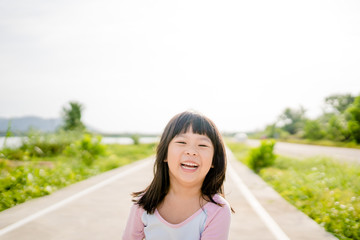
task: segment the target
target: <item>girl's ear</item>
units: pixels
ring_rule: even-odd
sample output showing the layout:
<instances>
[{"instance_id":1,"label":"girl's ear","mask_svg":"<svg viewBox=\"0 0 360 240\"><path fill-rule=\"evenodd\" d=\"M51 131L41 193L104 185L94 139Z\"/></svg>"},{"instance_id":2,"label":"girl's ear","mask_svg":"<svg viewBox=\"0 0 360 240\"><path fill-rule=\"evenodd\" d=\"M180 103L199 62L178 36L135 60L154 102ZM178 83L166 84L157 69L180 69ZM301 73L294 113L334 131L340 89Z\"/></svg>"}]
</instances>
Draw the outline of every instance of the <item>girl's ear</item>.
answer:
<instances>
[{"instance_id":1,"label":"girl's ear","mask_svg":"<svg viewBox=\"0 0 360 240\"><path fill-rule=\"evenodd\" d=\"M214 165L211 165L211 168L214 168Z\"/></svg>"},{"instance_id":2,"label":"girl's ear","mask_svg":"<svg viewBox=\"0 0 360 240\"><path fill-rule=\"evenodd\" d=\"M164 161L164 162L168 162L166 158Z\"/></svg>"}]
</instances>

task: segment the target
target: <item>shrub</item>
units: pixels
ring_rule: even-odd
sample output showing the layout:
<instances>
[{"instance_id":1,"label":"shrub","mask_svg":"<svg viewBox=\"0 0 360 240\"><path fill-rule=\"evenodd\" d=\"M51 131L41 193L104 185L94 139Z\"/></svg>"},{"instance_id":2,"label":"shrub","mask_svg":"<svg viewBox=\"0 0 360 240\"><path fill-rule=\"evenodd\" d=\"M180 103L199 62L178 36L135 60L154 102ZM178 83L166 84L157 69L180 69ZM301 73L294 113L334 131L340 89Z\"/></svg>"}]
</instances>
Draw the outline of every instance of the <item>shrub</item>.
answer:
<instances>
[{"instance_id":1,"label":"shrub","mask_svg":"<svg viewBox=\"0 0 360 240\"><path fill-rule=\"evenodd\" d=\"M347 111L350 115L351 119L348 122L348 128L354 140L358 143L360 143L360 96L356 97L354 102L353 103L347 110Z\"/></svg>"},{"instance_id":2,"label":"shrub","mask_svg":"<svg viewBox=\"0 0 360 240\"><path fill-rule=\"evenodd\" d=\"M275 141L271 140L262 140L260 146L251 150L248 157L248 161L247 162L249 167L255 171L257 174L262 168L267 167L273 165L275 160L276 156L273 152L274 147L275 145Z\"/></svg>"},{"instance_id":3,"label":"shrub","mask_svg":"<svg viewBox=\"0 0 360 240\"><path fill-rule=\"evenodd\" d=\"M307 120L304 127L304 137L310 139L314 140L318 140L324 138L325 134L325 133L322 129L322 127L319 122L320 121L314 120Z\"/></svg>"},{"instance_id":4,"label":"shrub","mask_svg":"<svg viewBox=\"0 0 360 240\"><path fill-rule=\"evenodd\" d=\"M77 158L82 155L72 152L71 156L62 155L46 158L50 162L38 161L40 158L31 159L31 161L13 161L0 158L0 211L4 210L33 198L39 197L50 194L58 189L108 170L130 163L148 156L154 153L154 144L124 145L112 144L114 145L107 145L108 155L104 156L97 155L98 157L89 165ZM88 154L100 154L104 149L102 145L99 148L100 138L91 136L91 143L89 143L89 136L87 136L72 145L80 148L71 150L87 149ZM95 148L90 146L96 145Z\"/></svg>"},{"instance_id":5,"label":"shrub","mask_svg":"<svg viewBox=\"0 0 360 240\"><path fill-rule=\"evenodd\" d=\"M134 134L132 135L131 136L132 141L133 139L133 144L136 145L137 145L141 142L139 140L140 138L138 134Z\"/></svg>"},{"instance_id":6,"label":"shrub","mask_svg":"<svg viewBox=\"0 0 360 240\"><path fill-rule=\"evenodd\" d=\"M348 128L353 138L356 142L356 143L360 144L360 123L359 123L355 121L352 120L348 122Z\"/></svg>"},{"instance_id":7,"label":"shrub","mask_svg":"<svg viewBox=\"0 0 360 240\"><path fill-rule=\"evenodd\" d=\"M326 127L326 138L330 139L328 140L339 141L345 141L349 136L348 137L349 133L347 131L345 119L343 117L335 115L332 115L329 119L327 124Z\"/></svg>"},{"instance_id":8,"label":"shrub","mask_svg":"<svg viewBox=\"0 0 360 240\"><path fill-rule=\"evenodd\" d=\"M91 165L96 158L101 155L105 155L106 154L106 150L105 145L101 144L101 136L94 136L90 134L84 134L81 140L76 141L76 142L69 145L64 151L64 152L67 156L80 157L81 160L87 165Z\"/></svg>"},{"instance_id":9,"label":"shrub","mask_svg":"<svg viewBox=\"0 0 360 240\"><path fill-rule=\"evenodd\" d=\"M75 131L71 132L59 131L61 132L55 133L46 134L38 132L30 132L27 137L23 142L21 147L24 151L28 151L30 156L45 157L54 156L62 153L66 147L77 140L81 138L82 134L83 133Z\"/></svg>"},{"instance_id":10,"label":"shrub","mask_svg":"<svg viewBox=\"0 0 360 240\"><path fill-rule=\"evenodd\" d=\"M6 148L2 149L0 155L4 158L12 160L28 160L34 157L51 157L56 156L62 153L69 145L82 137L82 132L70 131L66 132L62 131L55 133L43 133L35 131L30 131L23 139L21 146L17 148Z\"/></svg>"}]
</instances>

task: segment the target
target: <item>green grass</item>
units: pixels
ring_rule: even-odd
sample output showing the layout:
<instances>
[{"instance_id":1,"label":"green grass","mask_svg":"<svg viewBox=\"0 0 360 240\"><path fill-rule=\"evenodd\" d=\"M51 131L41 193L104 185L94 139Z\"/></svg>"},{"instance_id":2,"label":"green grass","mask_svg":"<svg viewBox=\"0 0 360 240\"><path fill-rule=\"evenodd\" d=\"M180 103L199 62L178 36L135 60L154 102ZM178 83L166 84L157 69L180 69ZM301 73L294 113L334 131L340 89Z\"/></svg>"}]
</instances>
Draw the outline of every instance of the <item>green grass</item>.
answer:
<instances>
[{"instance_id":1,"label":"green grass","mask_svg":"<svg viewBox=\"0 0 360 240\"><path fill-rule=\"evenodd\" d=\"M106 153L94 158L91 164L83 161L83 156L80 154L68 155L70 154L61 154L56 156L44 157L33 157L27 161L12 160L0 158L0 211L4 210L31 199L50 194L55 191L71 184L101 173L127 164L154 154L155 150L155 144L121 145L112 144L114 145L106 145Z\"/></svg>"},{"instance_id":2,"label":"green grass","mask_svg":"<svg viewBox=\"0 0 360 240\"><path fill-rule=\"evenodd\" d=\"M360 239L360 165L351 165L343 163L327 158L309 158L304 160L300 160L278 156L273 166L261 170L259 175L288 201L313 219L331 233L340 239ZM233 143L228 143L229 148L232 150L237 159L245 163L248 154L249 148L241 144Z\"/></svg>"}]
</instances>

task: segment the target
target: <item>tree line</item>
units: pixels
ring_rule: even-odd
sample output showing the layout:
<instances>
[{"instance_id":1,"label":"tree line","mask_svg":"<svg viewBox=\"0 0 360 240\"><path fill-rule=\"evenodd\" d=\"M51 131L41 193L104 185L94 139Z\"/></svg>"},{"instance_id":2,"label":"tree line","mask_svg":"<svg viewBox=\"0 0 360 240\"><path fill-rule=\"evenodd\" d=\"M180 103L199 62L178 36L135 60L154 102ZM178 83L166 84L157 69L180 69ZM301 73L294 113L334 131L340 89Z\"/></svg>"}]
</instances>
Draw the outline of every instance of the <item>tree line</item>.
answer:
<instances>
[{"instance_id":1,"label":"tree line","mask_svg":"<svg viewBox=\"0 0 360 240\"><path fill-rule=\"evenodd\" d=\"M264 131L264 135L269 138L274 138L287 139L292 138L316 140L327 140L339 142L353 142L360 143L360 96L354 96L350 94L333 94L324 98L324 107L321 115L314 119L306 118L306 110L301 106L298 108L286 108L277 118L272 124L267 125Z\"/></svg>"}]
</instances>

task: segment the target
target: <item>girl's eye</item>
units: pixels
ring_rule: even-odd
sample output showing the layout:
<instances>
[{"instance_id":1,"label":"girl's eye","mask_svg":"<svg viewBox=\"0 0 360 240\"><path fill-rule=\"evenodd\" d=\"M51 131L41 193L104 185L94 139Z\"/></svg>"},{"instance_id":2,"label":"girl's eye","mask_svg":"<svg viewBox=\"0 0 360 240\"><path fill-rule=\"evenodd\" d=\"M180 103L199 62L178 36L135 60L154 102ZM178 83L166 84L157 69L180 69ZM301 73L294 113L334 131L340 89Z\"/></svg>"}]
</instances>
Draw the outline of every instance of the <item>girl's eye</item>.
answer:
<instances>
[{"instance_id":1,"label":"girl's eye","mask_svg":"<svg viewBox=\"0 0 360 240\"><path fill-rule=\"evenodd\" d=\"M185 142L181 141L177 141L176 143L183 144L187 144Z\"/></svg>"},{"instance_id":2,"label":"girl's eye","mask_svg":"<svg viewBox=\"0 0 360 240\"><path fill-rule=\"evenodd\" d=\"M198 145L201 147L209 147L206 145L200 144L202 145Z\"/></svg>"}]
</instances>

